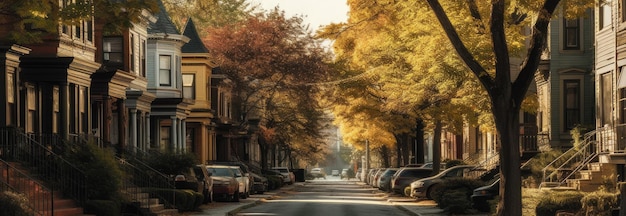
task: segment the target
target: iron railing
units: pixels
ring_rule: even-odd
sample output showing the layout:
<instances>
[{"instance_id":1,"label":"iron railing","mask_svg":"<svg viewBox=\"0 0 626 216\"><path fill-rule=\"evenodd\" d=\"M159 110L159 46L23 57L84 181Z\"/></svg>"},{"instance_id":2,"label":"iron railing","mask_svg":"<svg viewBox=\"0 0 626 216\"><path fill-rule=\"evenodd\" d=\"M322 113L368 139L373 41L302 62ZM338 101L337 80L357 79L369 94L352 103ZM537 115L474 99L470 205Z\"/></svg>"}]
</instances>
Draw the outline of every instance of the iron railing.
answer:
<instances>
[{"instance_id":1,"label":"iron railing","mask_svg":"<svg viewBox=\"0 0 626 216\"><path fill-rule=\"evenodd\" d=\"M163 204L164 202L166 208L176 208L175 186L172 181L172 178L158 171L138 160L130 158L128 159L117 157L118 161L120 162L120 166L126 175L125 181L123 183L122 189L131 200L138 201L144 197L139 197L139 193L148 193L150 197L158 198ZM144 189L167 189L159 192L148 190L141 190ZM141 206L144 207L150 208L151 203L147 202L148 206Z\"/></svg>"},{"instance_id":2,"label":"iron railing","mask_svg":"<svg viewBox=\"0 0 626 216\"><path fill-rule=\"evenodd\" d=\"M85 203L86 197L85 187L86 177L83 171L82 171L60 156L51 150L54 148L50 145L43 145L39 142L16 128L6 128L0 128L0 158L9 161L16 161L33 168L32 172L38 176L43 181L48 183L51 190L61 191L63 195L76 201L81 207Z\"/></svg>"},{"instance_id":3,"label":"iron railing","mask_svg":"<svg viewBox=\"0 0 626 216\"><path fill-rule=\"evenodd\" d=\"M17 168L13 166L8 162L0 159L0 171L2 179L0 181L0 192L9 191L14 193L23 195L28 199L27 206L35 215L50 215L54 212L53 199L54 194L52 190L35 180L35 179L24 173Z\"/></svg>"},{"instance_id":4,"label":"iron railing","mask_svg":"<svg viewBox=\"0 0 626 216\"><path fill-rule=\"evenodd\" d=\"M543 177L542 182L555 185L560 185L595 158L601 145L597 145L599 140L597 136L598 129L584 134L580 144L571 148L562 154L542 169Z\"/></svg>"}]
</instances>

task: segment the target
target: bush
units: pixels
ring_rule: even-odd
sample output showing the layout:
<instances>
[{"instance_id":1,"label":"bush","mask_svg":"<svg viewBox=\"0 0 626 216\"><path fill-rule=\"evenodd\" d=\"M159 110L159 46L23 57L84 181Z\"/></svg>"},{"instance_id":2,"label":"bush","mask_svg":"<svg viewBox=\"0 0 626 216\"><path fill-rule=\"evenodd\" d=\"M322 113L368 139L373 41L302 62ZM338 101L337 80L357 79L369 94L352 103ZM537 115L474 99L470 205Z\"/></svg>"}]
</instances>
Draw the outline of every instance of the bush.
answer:
<instances>
[{"instance_id":1,"label":"bush","mask_svg":"<svg viewBox=\"0 0 626 216\"><path fill-rule=\"evenodd\" d=\"M582 207L581 200L584 196L583 192L573 191L553 191L555 192L550 192L543 196L537 205L535 211L537 216L550 216L554 215L559 211L563 211L575 213L579 211Z\"/></svg>"},{"instance_id":2,"label":"bush","mask_svg":"<svg viewBox=\"0 0 626 216\"><path fill-rule=\"evenodd\" d=\"M196 158L194 154L192 153L177 154L168 152L169 153L163 153L151 154L151 156L146 159L146 163L158 171L167 174L174 175L185 172L189 167L192 167L198 163Z\"/></svg>"},{"instance_id":3,"label":"bush","mask_svg":"<svg viewBox=\"0 0 626 216\"><path fill-rule=\"evenodd\" d=\"M121 204L118 202L110 200L87 200L84 207L84 212L87 214L92 214L100 216L113 216L120 215L121 211Z\"/></svg>"},{"instance_id":4,"label":"bush","mask_svg":"<svg viewBox=\"0 0 626 216\"><path fill-rule=\"evenodd\" d=\"M165 188L143 188L142 191L148 193L157 195L160 198L165 199L168 203L173 204L180 212L189 211L197 210L202 203L203 199L203 194L190 190L169 189Z\"/></svg>"},{"instance_id":5,"label":"bush","mask_svg":"<svg viewBox=\"0 0 626 216\"><path fill-rule=\"evenodd\" d=\"M597 191L588 194L583 197L581 201L582 206L581 213L588 215L611 215L611 209L619 207L619 202L618 200L619 194L606 192L602 191Z\"/></svg>"},{"instance_id":6,"label":"bush","mask_svg":"<svg viewBox=\"0 0 626 216\"><path fill-rule=\"evenodd\" d=\"M87 199L96 200L118 200L119 196L118 192L123 178L123 173L119 166L118 162L115 158L112 151L106 149L102 149L92 143L85 144L77 144L73 146L73 151L67 156L69 162L73 163L76 167L84 172L86 179L85 178L86 195Z\"/></svg>"},{"instance_id":7,"label":"bush","mask_svg":"<svg viewBox=\"0 0 626 216\"><path fill-rule=\"evenodd\" d=\"M432 199L437 203L439 207L449 212L454 214L465 213L469 213L473 212L472 206L472 202L470 197L475 189L479 187L484 186L484 182L476 179L462 178L451 178L445 180L441 183L436 186L438 191Z\"/></svg>"},{"instance_id":8,"label":"bush","mask_svg":"<svg viewBox=\"0 0 626 216\"><path fill-rule=\"evenodd\" d=\"M6 192L0 193L0 215L24 216L30 216L35 215L33 211L28 206L29 202L28 198L22 194L15 193L8 191L4 191Z\"/></svg>"}]
</instances>

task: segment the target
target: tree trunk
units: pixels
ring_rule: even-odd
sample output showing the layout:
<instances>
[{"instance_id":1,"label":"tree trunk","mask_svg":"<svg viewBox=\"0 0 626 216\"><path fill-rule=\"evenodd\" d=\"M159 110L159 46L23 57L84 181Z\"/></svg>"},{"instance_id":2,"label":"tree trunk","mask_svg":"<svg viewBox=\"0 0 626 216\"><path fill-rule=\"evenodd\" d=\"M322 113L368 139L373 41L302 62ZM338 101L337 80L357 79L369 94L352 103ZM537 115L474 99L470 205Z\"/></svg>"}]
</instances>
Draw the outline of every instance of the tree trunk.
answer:
<instances>
[{"instance_id":1,"label":"tree trunk","mask_svg":"<svg viewBox=\"0 0 626 216\"><path fill-rule=\"evenodd\" d=\"M402 158L402 165L405 165L411 163L410 160L409 146L411 146L411 139L409 133L403 133L402 136L402 140L403 140L401 148Z\"/></svg>"},{"instance_id":2,"label":"tree trunk","mask_svg":"<svg viewBox=\"0 0 626 216\"><path fill-rule=\"evenodd\" d=\"M511 99L507 100L497 100L492 103L495 122L499 136L500 152L499 150L500 170L500 200L497 211L497 215L507 215L514 212L521 212L521 172L520 168L521 164L520 158L519 139L519 108L509 106Z\"/></svg>"},{"instance_id":3,"label":"tree trunk","mask_svg":"<svg viewBox=\"0 0 626 216\"><path fill-rule=\"evenodd\" d=\"M435 125L433 141L433 173L435 174L440 172L441 158L441 143L442 125L441 120L436 119L438 120L435 120Z\"/></svg>"},{"instance_id":4,"label":"tree trunk","mask_svg":"<svg viewBox=\"0 0 626 216\"><path fill-rule=\"evenodd\" d=\"M388 147L384 145L382 145L380 149L382 161L382 167L390 167L390 156Z\"/></svg>"},{"instance_id":5,"label":"tree trunk","mask_svg":"<svg viewBox=\"0 0 626 216\"><path fill-rule=\"evenodd\" d=\"M416 134L415 141L413 144L413 153L415 157L414 162L414 163L418 164L422 164L425 163L424 156L425 158L424 145L424 124L422 120L423 119L417 119L416 122Z\"/></svg>"},{"instance_id":6,"label":"tree trunk","mask_svg":"<svg viewBox=\"0 0 626 216\"><path fill-rule=\"evenodd\" d=\"M394 136L396 140L396 153L398 156L398 160L396 160L396 167L401 167L401 162L404 160L401 160L402 150L403 140L401 136L396 134Z\"/></svg>"},{"instance_id":7,"label":"tree trunk","mask_svg":"<svg viewBox=\"0 0 626 216\"><path fill-rule=\"evenodd\" d=\"M268 168L268 162L267 164L268 158L268 148L267 144L260 142L258 142L260 153L261 160L260 163L262 170L267 170Z\"/></svg>"}]
</instances>

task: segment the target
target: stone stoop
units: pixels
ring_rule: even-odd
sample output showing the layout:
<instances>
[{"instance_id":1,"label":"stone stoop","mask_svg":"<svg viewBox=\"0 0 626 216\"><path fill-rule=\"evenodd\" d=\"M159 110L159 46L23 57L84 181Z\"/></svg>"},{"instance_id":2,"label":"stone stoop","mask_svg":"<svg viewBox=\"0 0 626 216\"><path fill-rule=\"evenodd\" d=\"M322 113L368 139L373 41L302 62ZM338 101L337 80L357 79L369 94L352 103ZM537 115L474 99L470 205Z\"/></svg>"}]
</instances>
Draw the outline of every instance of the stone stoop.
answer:
<instances>
[{"instance_id":1,"label":"stone stoop","mask_svg":"<svg viewBox=\"0 0 626 216\"><path fill-rule=\"evenodd\" d=\"M72 199L66 199L61 196L61 192L53 191L53 196L50 191L41 187L42 183L29 174L31 173L18 163L10 162L10 165L16 168L20 172L29 176L29 178L23 177L16 177L10 171L7 173L2 173L3 180L6 180L9 174L14 178L9 179L7 183L15 188L23 191L19 193L23 194L30 200L36 199L44 202L50 204L50 197L52 196L52 202L53 212L55 216L73 216L84 215L84 209L80 207ZM39 212L44 215L52 215L52 213L47 210L40 210Z\"/></svg>"},{"instance_id":2,"label":"stone stoop","mask_svg":"<svg viewBox=\"0 0 626 216\"><path fill-rule=\"evenodd\" d=\"M587 165L587 170L580 170L577 174L577 179L569 179L566 181L568 186L584 192L592 192L597 190L608 180L610 180L606 178L611 178L611 175L615 175L616 171L616 165L607 163L591 163Z\"/></svg>"},{"instance_id":3,"label":"stone stoop","mask_svg":"<svg viewBox=\"0 0 626 216\"><path fill-rule=\"evenodd\" d=\"M166 209L164 204L161 204L159 198L150 198L150 195L147 193L143 193L140 188L130 188L124 192L131 197L138 197L133 199L140 204L140 208L145 209L158 216L170 216L179 215L179 214L177 209Z\"/></svg>"}]
</instances>

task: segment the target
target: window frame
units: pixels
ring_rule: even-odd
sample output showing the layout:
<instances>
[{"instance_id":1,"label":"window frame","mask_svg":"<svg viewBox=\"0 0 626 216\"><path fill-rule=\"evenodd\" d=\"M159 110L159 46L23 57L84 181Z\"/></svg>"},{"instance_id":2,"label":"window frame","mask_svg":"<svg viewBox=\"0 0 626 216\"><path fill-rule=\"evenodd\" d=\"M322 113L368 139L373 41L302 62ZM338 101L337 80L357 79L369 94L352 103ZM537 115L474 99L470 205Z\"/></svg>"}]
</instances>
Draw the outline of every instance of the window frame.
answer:
<instances>
[{"instance_id":1,"label":"window frame","mask_svg":"<svg viewBox=\"0 0 626 216\"><path fill-rule=\"evenodd\" d=\"M195 83L195 74L191 73L183 73L182 76L182 82L183 98L191 99L195 99L196 98L195 89L196 84ZM190 77L189 76L191 77L191 81L190 83L186 83L186 77ZM190 93L190 95L186 95L189 93ZM186 85L189 84L191 85Z\"/></svg>"},{"instance_id":2,"label":"window frame","mask_svg":"<svg viewBox=\"0 0 626 216\"><path fill-rule=\"evenodd\" d=\"M580 79L562 79L563 85L563 131L568 131L572 129L577 125L581 123L581 117L580 117L582 109L581 97L582 88ZM569 108L568 105L570 101L568 101L568 96L570 96L568 90L568 84L577 84L575 91L575 96L570 98L575 99L574 103L570 105L575 105L575 107Z\"/></svg>"},{"instance_id":3,"label":"window frame","mask_svg":"<svg viewBox=\"0 0 626 216\"><path fill-rule=\"evenodd\" d=\"M565 18L563 18L563 50L580 50L581 46L581 20L579 19L569 20ZM567 24L572 24L575 23L577 25L572 27ZM575 42L575 44L570 44L570 42ZM570 38L574 37L574 39L573 40ZM574 31L572 32L569 31Z\"/></svg>"},{"instance_id":4,"label":"window frame","mask_svg":"<svg viewBox=\"0 0 626 216\"><path fill-rule=\"evenodd\" d=\"M159 64L158 62L159 68L159 86L172 86L172 55L159 55ZM162 64L167 61L167 68Z\"/></svg>"}]
</instances>

